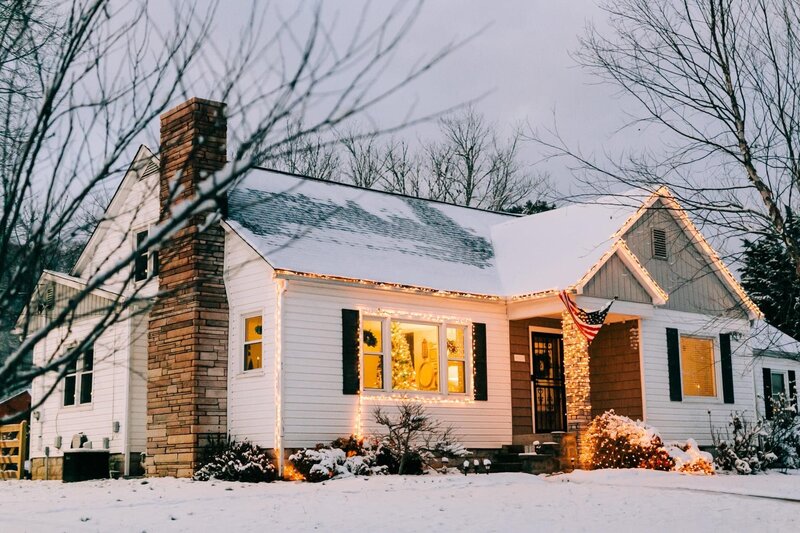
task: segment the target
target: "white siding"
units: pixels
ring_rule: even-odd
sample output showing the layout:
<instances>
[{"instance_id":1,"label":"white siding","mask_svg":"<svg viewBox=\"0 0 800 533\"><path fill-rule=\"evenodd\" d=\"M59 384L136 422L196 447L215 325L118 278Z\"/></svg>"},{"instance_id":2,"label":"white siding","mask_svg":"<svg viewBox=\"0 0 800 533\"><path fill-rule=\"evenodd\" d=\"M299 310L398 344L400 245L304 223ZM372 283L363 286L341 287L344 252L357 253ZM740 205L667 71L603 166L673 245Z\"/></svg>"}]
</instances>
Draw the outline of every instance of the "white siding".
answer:
<instances>
[{"instance_id":1,"label":"white siding","mask_svg":"<svg viewBox=\"0 0 800 533\"><path fill-rule=\"evenodd\" d=\"M444 424L451 425L464 445L473 448L494 448L511 442L511 414L508 322L505 304L409 294L311 281L288 281L283 303L283 348L281 357L283 372L283 444L285 448L304 447L346 436L356 431L359 412L359 396L342 394L342 309L378 309L453 317L486 324L487 338L488 401L465 403L430 403L429 412ZM362 395L363 400L361 418L366 433L372 430L372 409L379 403L394 403L394 400L368 400L367 394Z\"/></svg>"},{"instance_id":2,"label":"white siding","mask_svg":"<svg viewBox=\"0 0 800 533\"><path fill-rule=\"evenodd\" d=\"M763 368L768 368L775 372L782 372L784 377L787 396L789 392L788 370L794 370L796 379L800 379L800 361L791 360L777 357L765 356L755 357L754 372L754 386L757 396L756 405L758 414L764 417L765 411L763 376Z\"/></svg>"},{"instance_id":3,"label":"white siding","mask_svg":"<svg viewBox=\"0 0 800 533\"><path fill-rule=\"evenodd\" d=\"M129 449L131 453L140 453L146 451L146 419L147 385L148 316L140 316L130 319L133 324L130 341L131 349L131 359L129 367L129 418L128 422L129 440Z\"/></svg>"},{"instance_id":4,"label":"white siding","mask_svg":"<svg viewBox=\"0 0 800 533\"><path fill-rule=\"evenodd\" d=\"M157 223L159 216L159 174L155 173L133 182L127 195L122 198L120 212L110 220L109 225L102 239L97 244L90 262L80 275L84 278L88 278L94 273L115 264L122 258L130 254L133 249L135 233ZM124 284L130 278L129 269L124 269L108 280L105 285L112 290L121 290ZM140 293L140 297L154 295L157 289L157 283L152 282Z\"/></svg>"},{"instance_id":5,"label":"white siding","mask_svg":"<svg viewBox=\"0 0 800 533\"><path fill-rule=\"evenodd\" d=\"M644 371L645 411L646 422L658 428L665 440L682 440L693 438L701 445L711 445L711 427L725 431L732 411L746 412L752 416L754 409L753 373L751 352L745 343L731 338L734 391L735 404L725 404L722 399L722 390L719 345L719 333L739 331L745 339L749 330L748 324L745 320L728 319L656 308L652 317L641 320L642 329L641 336ZM716 365L716 398L683 397L681 402L670 401L666 333L666 328L677 328L682 335L696 335L714 338Z\"/></svg>"},{"instance_id":6,"label":"white siding","mask_svg":"<svg viewBox=\"0 0 800 533\"><path fill-rule=\"evenodd\" d=\"M40 414L39 419L32 418L30 446L32 457L44 457L44 448L49 447L51 456L60 456L62 451L55 448L55 436L62 436L62 449L69 449L72 436L80 432L86 433L94 448L102 448L103 438L110 438L110 453L123 453L125 438L125 397L128 375L127 361L129 342L128 322L124 321L109 328L99 337L94 346L93 395L91 404L63 407L63 381L57 384L54 391L41 406L35 408ZM52 332L45 341L38 344L34 351L34 363L41 363L47 358L60 353L56 347L85 337L97 319L86 319L73 324L70 334L65 334L63 329ZM53 373L35 380L32 387L32 401L35 406L57 379ZM120 421L120 432L113 433L113 421Z\"/></svg>"},{"instance_id":7,"label":"white siding","mask_svg":"<svg viewBox=\"0 0 800 533\"><path fill-rule=\"evenodd\" d=\"M226 288L230 307L229 352L228 430L232 437L240 440L245 438L258 445L269 448L275 447L275 376L274 365L275 343L275 311L276 291L271 268L236 234L229 231L226 235L225 272ZM243 316L263 314L263 369L243 372L243 349L242 342Z\"/></svg>"}]
</instances>

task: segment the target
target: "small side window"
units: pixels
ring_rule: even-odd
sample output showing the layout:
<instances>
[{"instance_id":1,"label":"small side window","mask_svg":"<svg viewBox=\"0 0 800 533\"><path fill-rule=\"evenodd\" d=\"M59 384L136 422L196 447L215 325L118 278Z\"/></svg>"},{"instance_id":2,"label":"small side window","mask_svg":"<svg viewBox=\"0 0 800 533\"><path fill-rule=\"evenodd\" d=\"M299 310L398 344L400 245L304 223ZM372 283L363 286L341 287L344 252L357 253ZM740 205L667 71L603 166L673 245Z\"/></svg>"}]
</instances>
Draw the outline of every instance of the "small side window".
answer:
<instances>
[{"instance_id":1,"label":"small side window","mask_svg":"<svg viewBox=\"0 0 800 533\"><path fill-rule=\"evenodd\" d=\"M149 235L149 230L142 230L135 233L135 249L138 251L134 261L134 277L135 281L139 282L158 275L159 271L159 262L158 251L150 249L144 250L140 249L147 239Z\"/></svg>"},{"instance_id":2,"label":"small side window","mask_svg":"<svg viewBox=\"0 0 800 533\"><path fill-rule=\"evenodd\" d=\"M94 356L93 349L91 346L79 359L75 360L68 365L64 378L63 401L63 406L72 406L78 404L88 404L92 402L93 382L93 362Z\"/></svg>"},{"instance_id":3,"label":"small side window","mask_svg":"<svg viewBox=\"0 0 800 533\"><path fill-rule=\"evenodd\" d=\"M244 340L243 344L244 362L244 371L262 368L263 363L262 338L262 316L245 317L244 324Z\"/></svg>"},{"instance_id":4,"label":"small side window","mask_svg":"<svg viewBox=\"0 0 800 533\"><path fill-rule=\"evenodd\" d=\"M653 228L651 236L652 238L652 254L653 258L665 260L668 259L666 230L657 228Z\"/></svg>"}]
</instances>

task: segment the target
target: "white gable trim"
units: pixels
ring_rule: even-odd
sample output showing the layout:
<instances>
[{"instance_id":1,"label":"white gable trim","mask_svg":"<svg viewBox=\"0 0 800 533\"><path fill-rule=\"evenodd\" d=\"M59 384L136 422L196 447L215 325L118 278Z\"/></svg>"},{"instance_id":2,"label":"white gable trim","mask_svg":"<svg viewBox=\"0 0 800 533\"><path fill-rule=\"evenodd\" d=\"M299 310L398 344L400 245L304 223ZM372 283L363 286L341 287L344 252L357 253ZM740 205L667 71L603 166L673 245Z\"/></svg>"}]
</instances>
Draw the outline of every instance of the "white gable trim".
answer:
<instances>
[{"instance_id":1,"label":"white gable trim","mask_svg":"<svg viewBox=\"0 0 800 533\"><path fill-rule=\"evenodd\" d=\"M585 287L589 282L608 261L615 254L623 263L647 292L650 296L654 305L664 305L667 301L669 296L660 286L630 250L625 242L621 237L614 244L588 272L572 287L578 295L582 294Z\"/></svg>"}]
</instances>

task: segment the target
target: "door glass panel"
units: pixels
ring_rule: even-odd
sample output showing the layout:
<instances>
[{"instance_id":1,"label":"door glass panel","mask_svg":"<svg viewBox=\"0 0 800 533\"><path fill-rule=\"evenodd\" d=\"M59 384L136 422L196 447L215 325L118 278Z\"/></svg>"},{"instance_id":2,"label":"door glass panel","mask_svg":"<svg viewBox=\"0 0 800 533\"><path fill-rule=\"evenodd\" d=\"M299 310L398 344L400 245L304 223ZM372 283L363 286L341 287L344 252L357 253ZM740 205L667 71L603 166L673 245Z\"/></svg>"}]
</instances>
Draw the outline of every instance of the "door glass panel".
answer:
<instances>
[{"instance_id":1,"label":"door glass panel","mask_svg":"<svg viewBox=\"0 0 800 533\"><path fill-rule=\"evenodd\" d=\"M535 332L531 334L532 370L533 393L535 432L541 432L562 431L566 429L566 418L565 395L563 360L563 342L561 336L556 335L539 334Z\"/></svg>"}]
</instances>

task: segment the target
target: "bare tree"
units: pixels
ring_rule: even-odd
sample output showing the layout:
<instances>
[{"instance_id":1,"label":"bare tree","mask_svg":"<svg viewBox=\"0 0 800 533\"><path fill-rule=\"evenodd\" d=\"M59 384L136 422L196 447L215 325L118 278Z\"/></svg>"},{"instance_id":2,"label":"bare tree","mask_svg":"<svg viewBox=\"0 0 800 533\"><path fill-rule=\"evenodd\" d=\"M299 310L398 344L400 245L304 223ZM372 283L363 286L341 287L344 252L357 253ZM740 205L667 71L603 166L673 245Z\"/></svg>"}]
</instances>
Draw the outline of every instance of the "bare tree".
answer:
<instances>
[{"instance_id":1,"label":"bare tree","mask_svg":"<svg viewBox=\"0 0 800 533\"><path fill-rule=\"evenodd\" d=\"M316 7L310 25L303 25L298 15L309 8L301 5L286 17L257 2L230 51L223 51L211 38L217 5L199 13L191 2L176 4L171 28L150 13L148 2L113 3L106 0L14 0L0 8L0 112L7 137L0 146L3 211L0 226L0 317L20 317L16 327L23 340L0 355L0 396L30 384L34 378L47 374L61 378L107 328L134 314L148 312L153 296L133 280L134 263L145 252L155 249L221 197L248 171L279 154L295 151L299 139L323 138L428 71L449 53L451 44L420 60L414 69L394 80L386 76L386 67L418 14L420 5L396 4L372 27L363 17L342 44ZM132 154L160 113L196 92L227 104L227 117L231 124L228 163L223 170L205 177L194 196L182 200L179 189L169 191L168 215L120 259L96 257L82 287L55 308L38 306L44 295L37 294L37 279L56 243L68 241L86 228L85 205L127 170ZM115 288L111 303L96 311L92 325L76 342L64 340L47 350L57 355L34 367L28 357L33 347L53 331L70 330L81 316L82 303L113 281ZM280 21L277 28L263 28L266 19ZM20 301L29 301L20 315Z\"/></svg>"},{"instance_id":2,"label":"bare tree","mask_svg":"<svg viewBox=\"0 0 800 533\"><path fill-rule=\"evenodd\" d=\"M345 154L344 173L351 183L362 187L371 188L376 186L380 180L384 169L384 163L377 136L371 133L363 134L358 133L354 128L342 136L340 141Z\"/></svg>"},{"instance_id":3,"label":"bare tree","mask_svg":"<svg viewBox=\"0 0 800 533\"><path fill-rule=\"evenodd\" d=\"M261 163L266 166L292 173L332 181L338 181L341 167L341 160L335 144L322 138L318 135L298 135L303 129L302 124L290 124L286 135L288 140L278 153L269 154Z\"/></svg>"},{"instance_id":4,"label":"bare tree","mask_svg":"<svg viewBox=\"0 0 800 533\"><path fill-rule=\"evenodd\" d=\"M570 147L558 134L533 136L555 156L567 156L592 192L619 191L619 183L641 190L652 190L656 184L667 184L680 203L692 213L693 218L715 232L719 238L775 238L785 250L796 276L800 278L800 241L788 222L797 211L800 182L800 167L797 150L800 145L800 38L796 32L800 18L800 4L792 0L755 0L747 3L728 0L610 0L604 6L609 16L610 30L604 33L590 26L577 59L636 103L629 126L643 131L647 125L658 133L660 146L605 162Z\"/></svg>"},{"instance_id":5,"label":"bare tree","mask_svg":"<svg viewBox=\"0 0 800 533\"><path fill-rule=\"evenodd\" d=\"M443 140L427 144L425 148L428 176L427 188L429 197L463 205L479 207L495 210L506 210L533 196L541 196L547 188L547 179L545 175L532 172L521 160L519 149L523 131L514 129L508 139L503 139L495 126L486 122L485 118L471 106L461 112L444 118L439 122Z\"/></svg>"}]
</instances>

